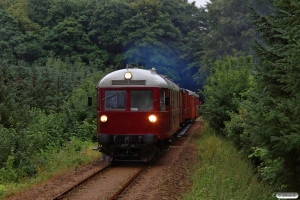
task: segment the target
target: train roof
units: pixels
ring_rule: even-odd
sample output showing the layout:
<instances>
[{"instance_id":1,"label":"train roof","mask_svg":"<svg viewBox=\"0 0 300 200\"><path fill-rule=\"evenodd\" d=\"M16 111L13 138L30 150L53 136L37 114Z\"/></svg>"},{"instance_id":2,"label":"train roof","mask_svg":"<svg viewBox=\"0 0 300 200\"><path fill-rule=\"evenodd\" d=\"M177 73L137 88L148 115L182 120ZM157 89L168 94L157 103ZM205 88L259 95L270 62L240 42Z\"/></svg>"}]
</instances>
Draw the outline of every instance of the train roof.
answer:
<instances>
[{"instance_id":1,"label":"train roof","mask_svg":"<svg viewBox=\"0 0 300 200\"><path fill-rule=\"evenodd\" d=\"M189 92L187 93L191 96L199 97L199 95L195 92L191 91L187 89L185 90Z\"/></svg>"},{"instance_id":2,"label":"train roof","mask_svg":"<svg viewBox=\"0 0 300 200\"><path fill-rule=\"evenodd\" d=\"M127 68L129 69L125 69L117 70L108 74L100 80L98 84L97 83L97 87L101 88L122 87L151 87L168 88L179 91L179 86L164 76L156 73L156 70L153 68L150 70L135 68ZM130 80L126 80L125 77L125 73L128 73L126 72L130 72L132 76Z\"/></svg>"}]
</instances>

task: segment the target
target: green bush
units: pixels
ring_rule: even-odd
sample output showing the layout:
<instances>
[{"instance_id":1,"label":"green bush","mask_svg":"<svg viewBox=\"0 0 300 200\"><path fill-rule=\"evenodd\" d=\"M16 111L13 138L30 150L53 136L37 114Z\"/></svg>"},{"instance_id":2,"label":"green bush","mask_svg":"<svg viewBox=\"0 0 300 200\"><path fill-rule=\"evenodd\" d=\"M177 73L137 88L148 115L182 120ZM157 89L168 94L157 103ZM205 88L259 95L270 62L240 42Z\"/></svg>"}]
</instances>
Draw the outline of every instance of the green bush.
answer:
<instances>
[{"instance_id":1,"label":"green bush","mask_svg":"<svg viewBox=\"0 0 300 200\"><path fill-rule=\"evenodd\" d=\"M91 107L87 107L87 97L91 95L96 103L96 97L95 87L100 78L105 75L105 72L95 72L95 69L78 63L71 67L70 63L62 62L61 60L49 59L46 66L22 66L22 68L10 63L5 64L0 66L0 81L5 84L0 86L0 123L0 149L1 153L0 160L0 164L1 174L7 174L2 176L1 182L17 182L23 178L37 175L39 166L45 164L43 161L33 162L36 155L44 151L48 152L57 153L60 149L65 147L69 141L74 140L89 141L94 138L96 131L96 111L95 104ZM76 147L79 151L81 147Z\"/></svg>"},{"instance_id":2,"label":"green bush","mask_svg":"<svg viewBox=\"0 0 300 200\"><path fill-rule=\"evenodd\" d=\"M205 104L201 105L202 109L203 119L209 123L211 127L218 131L222 131L225 127L225 123L231 120L230 113L238 113L239 102L244 98L243 93L247 91L249 87L250 69L252 65L252 58L243 56L235 57L227 56L222 60L216 61L215 65L211 72L211 75L208 77L202 93L205 99Z\"/></svg>"}]
</instances>

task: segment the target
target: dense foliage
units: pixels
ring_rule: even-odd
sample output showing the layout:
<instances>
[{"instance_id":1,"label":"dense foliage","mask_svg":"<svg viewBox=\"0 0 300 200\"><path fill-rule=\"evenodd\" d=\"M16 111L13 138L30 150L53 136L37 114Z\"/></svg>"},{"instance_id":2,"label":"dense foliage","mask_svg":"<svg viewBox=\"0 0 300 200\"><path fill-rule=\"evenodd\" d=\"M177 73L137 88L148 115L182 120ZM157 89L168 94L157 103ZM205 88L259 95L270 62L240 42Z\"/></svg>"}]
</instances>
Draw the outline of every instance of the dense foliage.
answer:
<instances>
[{"instance_id":1,"label":"dense foliage","mask_svg":"<svg viewBox=\"0 0 300 200\"><path fill-rule=\"evenodd\" d=\"M252 139L253 147L266 149L266 154L263 159L265 163L281 160L283 170L277 171L282 176L278 177L282 183L291 185L296 189L300 189L300 122L299 115L300 109L299 104L300 100L299 69L300 18L299 19L300 3L297 1L280 1L273 3L276 10L275 15L261 16L253 11L253 21L261 35L262 41L256 42L255 49L258 61L254 72L257 85L255 89L250 95L250 99L247 117L246 115L245 131Z\"/></svg>"},{"instance_id":2,"label":"dense foliage","mask_svg":"<svg viewBox=\"0 0 300 200\"><path fill-rule=\"evenodd\" d=\"M225 126L225 122L230 120L230 113L238 113L238 108L239 102L243 100L244 96L243 94L247 91L250 86L250 70L252 66L252 57L248 56L249 57L242 56L236 57L230 56L226 56L223 60L219 60L215 62L215 66L211 71L211 75L207 79L204 88L205 104L202 106L203 110L203 118L213 127L218 131L224 130Z\"/></svg>"},{"instance_id":3,"label":"dense foliage","mask_svg":"<svg viewBox=\"0 0 300 200\"><path fill-rule=\"evenodd\" d=\"M203 30L204 25L202 12L193 4L189 4L185 1L173 0L133 0L117 1L97 0L48 0L41 2L34 0L23 0L5 1L1 0L0 5L0 14L1 22L4 26L0 32L0 51L13 54L16 58L31 63L46 63L49 56L54 56L63 59L67 59L71 62L83 62L87 64L97 65L101 70L111 65L121 69L128 63L134 63L147 68L155 67L160 72L179 82L190 89L195 89L196 83L191 86L185 83L200 66L200 59L196 53L202 50L200 34Z\"/></svg>"},{"instance_id":4,"label":"dense foliage","mask_svg":"<svg viewBox=\"0 0 300 200\"><path fill-rule=\"evenodd\" d=\"M0 97L1 102L0 107L0 149L1 153L0 162L0 184L9 181L16 181L25 176L32 176L38 172L38 168L42 168L43 157L37 159L36 155L42 151L46 151L50 147L58 150L70 140L75 137L80 140L92 140L96 129L96 124L95 107L87 107L86 96L95 96L94 92L95 84L104 73L96 72L95 68L78 63L70 64L57 59L49 58L45 66L29 65L21 61L15 61L17 64L12 63L2 60L0 71L1 92Z\"/></svg>"},{"instance_id":5,"label":"dense foliage","mask_svg":"<svg viewBox=\"0 0 300 200\"><path fill-rule=\"evenodd\" d=\"M242 72L242 68L237 68L235 63L228 64L228 58L222 59L214 63L211 75L207 80L203 93L208 104L203 106L204 112L204 118L210 122L211 126L231 140L258 165L258 171L262 179L266 180L273 185L276 191L297 191L300 187L300 162L299 101L299 82L298 80L299 68L298 62L299 58L299 15L300 5L298 1L290 0L284 0L282 1L272 1L273 7L263 14L256 9L252 8L251 15L251 20L256 29L259 36L255 43L253 43L254 51L253 57L254 63L249 65L251 73L235 75L237 71ZM236 78L231 80L226 67L221 68L220 63L225 66L229 65L233 68L229 74Z\"/></svg>"},{"instance_id":6,"label":"dense foliage","mask_svg":"<svg viewBox=\"0 0 300 200\"><path fill-rule=\"evenodd\" d=\"M216 60L228 55L234 56L236 51L242 51L245 55L252 54L252 46L257 34L251 22L251 16L250 7L254 8L260 13L265 13L270 12L268 0L253 0L249 1L235 0L211 0L204 9L205 23L205 28L201 33L203 50L201 53L201 58L202 64L198 71L194 76L194 79L199 82L203 82L209 74L211 68L215 68L213 64Z\"/></svg>"}]
</instances>

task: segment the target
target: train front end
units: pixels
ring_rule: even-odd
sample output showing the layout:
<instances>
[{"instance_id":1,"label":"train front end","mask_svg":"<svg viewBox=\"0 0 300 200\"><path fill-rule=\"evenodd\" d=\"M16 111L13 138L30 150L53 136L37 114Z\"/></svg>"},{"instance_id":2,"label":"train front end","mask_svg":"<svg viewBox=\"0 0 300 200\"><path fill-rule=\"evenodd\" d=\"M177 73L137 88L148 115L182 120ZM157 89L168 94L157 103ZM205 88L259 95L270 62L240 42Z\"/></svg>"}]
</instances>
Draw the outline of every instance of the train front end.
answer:
<instances>
[{"instance_id":1,"label":"train front end","mask_svg":"<svg viewBox=\"0 0 300 200\"><path fill-rule=\"evenodd\" d=\"M99 151L109 160L122 161L147 161L151 160L155 153L164 145L163 141L167 139L170 133L169 122L168 102L166 102L170 85L165 80L165 79L157 74L154 69L148 70L134 68L128 69L118 70L107 75L98 83L97 88L98 100L97 104L98 124L98 132L97 134Z\"/></svg>"}]
</instances>

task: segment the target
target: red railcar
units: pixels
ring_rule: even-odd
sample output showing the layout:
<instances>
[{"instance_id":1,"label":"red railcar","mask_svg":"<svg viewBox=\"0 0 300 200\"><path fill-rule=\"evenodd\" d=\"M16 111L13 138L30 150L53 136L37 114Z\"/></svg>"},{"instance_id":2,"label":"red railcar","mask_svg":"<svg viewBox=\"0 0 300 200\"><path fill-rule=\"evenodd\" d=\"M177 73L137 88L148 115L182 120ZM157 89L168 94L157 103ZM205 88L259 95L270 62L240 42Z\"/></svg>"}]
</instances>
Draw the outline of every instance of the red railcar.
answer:
<instances>
[{"instance_id":1,"label":"red railcar","mask_svg":"<svg viewBox=\"0 0 300 200\"><path fill-rule=\"evenodd\" d=\"M184 89L181 88L180 91L180 126L182 127L186 125L188 117L188 110L189 94L188 90Z\"/></svg>"},{"instance_id":2,"label":"red railcar","mask_svg":"<svg viewBox=\"0 0 300 200\"><path fill-rule=\"evenodd\" d=\"M180 128L180 124L185 121L188 113L187 108L188 91L182 90L174 83L165 77L156 73L156 69L147 70L135 68L118 70L110 73L100 80L97 86L97 103L98 129L97 134L99 151L115 160L142 160L147 161L151 159L157 150L165 148L167 142Z\"/></svg>"},{"instance_id":3,"label":"red railcar","mask_svg":"<svg viewBox=\"0 0 300 200\"><path fill-rule=\"evenodd\" d=\"M187 108L188 106L187 113L187 120L193 120L198 116L197 107L199 103L199 95L198 95L194 92L188 90L188 99Z\"/></svg>"}]
</instances>

